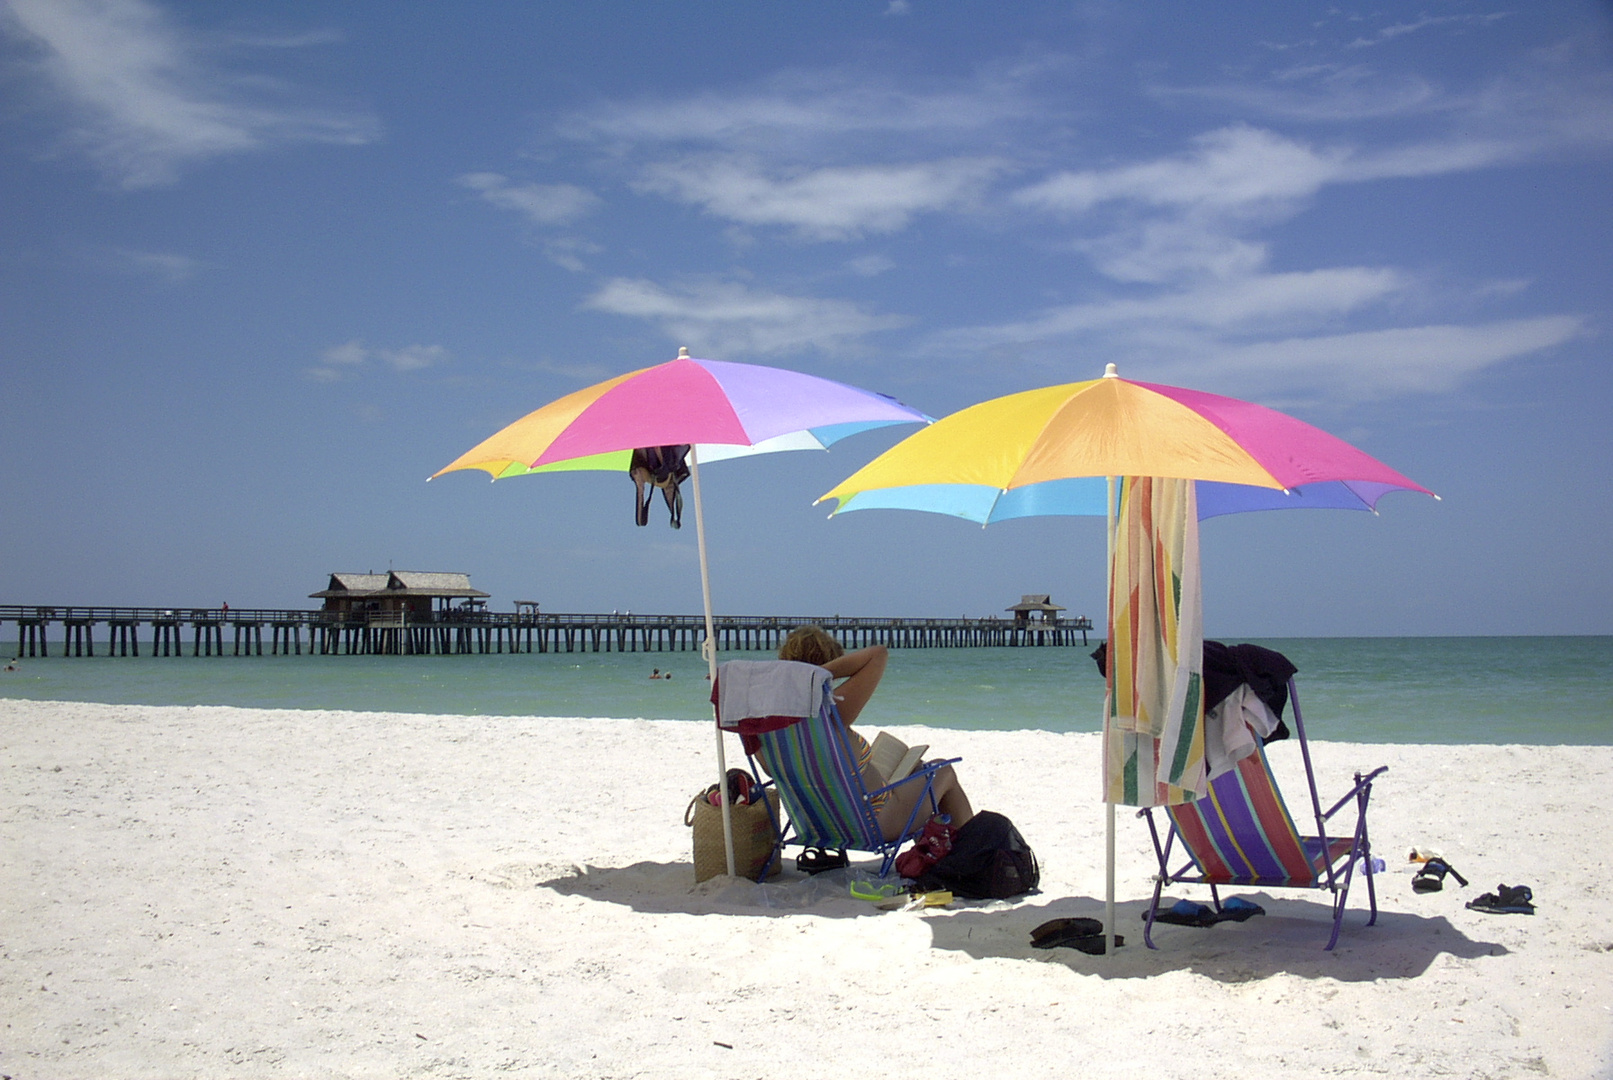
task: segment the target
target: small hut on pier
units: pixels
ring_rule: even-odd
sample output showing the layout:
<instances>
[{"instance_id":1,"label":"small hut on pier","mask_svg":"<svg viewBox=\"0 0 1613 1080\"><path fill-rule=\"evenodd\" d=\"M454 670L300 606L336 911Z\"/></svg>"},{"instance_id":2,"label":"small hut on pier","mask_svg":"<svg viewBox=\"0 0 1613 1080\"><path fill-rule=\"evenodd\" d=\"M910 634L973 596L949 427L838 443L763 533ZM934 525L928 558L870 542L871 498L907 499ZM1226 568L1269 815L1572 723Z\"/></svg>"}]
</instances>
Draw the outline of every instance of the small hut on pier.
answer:
<instances>
[{"instance_id":1,"label":"small hut on pier","mask_svg":"<svg viewBox=\"0 0 1613 1080\"><path fill-rule=\"evenodd\" d=\"M450 615L461 618L484 611L489 594L471 587L467 573L390 571L386 574L366 573L331 573L327 589L310 594L311 598L324 600L323 609L329 619L346 620L429 622L438 617Z\"/></svg>"},{"instance_id":2,"label":"small hut on pier","mask_svg":"<svg viewBox=\"0 0 1613 1080\"><path fill-rule=\"evenodd\" d=\"M1057 613L1066 609L1050 602L1050 594L1023 594L1020 602L1004 610L1014 612L1014 623L1016 627L1028 627L1034 614L1041 623L1052 625L1058 622Z\"/></svg>"}]
</instances>

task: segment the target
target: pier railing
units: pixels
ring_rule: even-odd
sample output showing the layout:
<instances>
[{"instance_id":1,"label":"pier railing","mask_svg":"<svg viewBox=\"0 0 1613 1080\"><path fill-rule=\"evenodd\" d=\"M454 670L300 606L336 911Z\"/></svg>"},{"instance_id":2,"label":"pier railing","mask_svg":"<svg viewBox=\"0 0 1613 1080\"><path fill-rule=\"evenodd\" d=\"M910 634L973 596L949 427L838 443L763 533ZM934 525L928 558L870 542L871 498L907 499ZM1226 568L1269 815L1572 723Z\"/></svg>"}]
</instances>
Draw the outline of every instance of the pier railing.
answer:
<instances>
[{"instance_id":1,"label":"pier railing","mask_svg":"<svg viewBox=\"0 0 1613 1080\"><path fill-rule=\"evenodd\" d=\"M16 657L49 656L51 636L57 637L63 656L94 656L99 635L106 655L141 655L141 628L146 628L150 655L183 655L187 629L191 655L223 656L225 628L232 634L231 655L264 655L263 627L270 627L269 653L302 655L305 635L308 653L328 655L697 651L706 631L703 616L445 610L422 615L399 611L372 612L278 609L0 605L0 622L17 625ZM1085 617L1022 620L1010 618L869 618L833 616L717 616L713 624L720 651L775 650L792 628L809 623L821 624L850 649L879 643L894 648L1085 646L1093 623Z\"/></svg>"}]
</instances>

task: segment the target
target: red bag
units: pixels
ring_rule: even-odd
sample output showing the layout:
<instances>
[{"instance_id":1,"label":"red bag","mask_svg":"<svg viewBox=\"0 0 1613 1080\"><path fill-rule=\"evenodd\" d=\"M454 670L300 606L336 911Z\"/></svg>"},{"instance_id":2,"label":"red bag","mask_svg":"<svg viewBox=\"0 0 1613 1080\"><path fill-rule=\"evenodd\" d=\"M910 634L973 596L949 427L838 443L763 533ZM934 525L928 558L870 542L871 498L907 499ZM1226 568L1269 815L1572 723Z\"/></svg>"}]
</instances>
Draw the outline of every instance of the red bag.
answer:
<instances>
[{"instance_id":1,"label":"red bag","mask_svg":"<svg viewBox=\"0 0 1613 1080\"><path fill-rule=\"evenodd\" d=\"M917 879L952 850L953 832L948 814L936 814L931 819L909 849L897 857L894 865L897 872L902 878Z\"/></svg>"}]
</instances>

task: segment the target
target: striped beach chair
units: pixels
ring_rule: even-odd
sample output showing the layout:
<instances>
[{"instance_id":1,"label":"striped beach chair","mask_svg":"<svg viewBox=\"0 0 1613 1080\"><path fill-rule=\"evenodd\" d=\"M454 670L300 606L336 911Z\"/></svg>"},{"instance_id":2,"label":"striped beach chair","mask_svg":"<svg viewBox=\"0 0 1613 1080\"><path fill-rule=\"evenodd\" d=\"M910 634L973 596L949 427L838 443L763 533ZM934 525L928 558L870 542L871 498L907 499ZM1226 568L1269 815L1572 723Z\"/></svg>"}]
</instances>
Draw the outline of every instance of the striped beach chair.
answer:
<instances>
[{"instance_id":1,"label":"striped beach chair","mask_svg":"<svg viewBox=\"0 0 1613 1080\"><path fill-rule=\"evenodd\" d=\"M907 777L893 784L868 790L827 682L817 714L807 717L718 717L721 727L740 734L759 788L776 787L788 821L773 821L777 838L774 853L756 880L763 881L786 845L871 852L882 856L879 877L888 876L901 845L918 834L938 808L933 789L935 773L962 758L924 763ZM897 840L885 840L874 809L875 797L909 784L923 784L923 792Z\"/></svg>"},{"instance_id":2,"label":"striped beach chair","mask_svg":"<svg viewBox=\"0 0 1613 1080\"><path fill-rule=\"evenodd\" d=\"M1159 866L1145 930L1145 942L1154 949L1151 933L1164 887L1174 884L1209 884L1217 913L1221 910L1219 886L1324 889L1331 893L1333 921L1327 951L1337 944L1351 881L1358 865L1365 869L1370 908L1369 927L1376 922L1377 910L1366 815L1373 781L1388 769L1382 766L1367 774L1355 773L1354 785L1324 813L1318 794L1296 690L1290 678L1289 693L1316 826L1315 835L1301 835L1288 809L1262 749L1240 761L1236 768L1210 780L1208 795L1195 801L1165 808L1171 824L1163 844L1152 810L1145 810ZM1175 841L1180 840L1190 859L1173 873L1168 864ZM1356 808L1353 827L1342 828L1332 819L1350 803Z\"/></svg>"}]
</instances>

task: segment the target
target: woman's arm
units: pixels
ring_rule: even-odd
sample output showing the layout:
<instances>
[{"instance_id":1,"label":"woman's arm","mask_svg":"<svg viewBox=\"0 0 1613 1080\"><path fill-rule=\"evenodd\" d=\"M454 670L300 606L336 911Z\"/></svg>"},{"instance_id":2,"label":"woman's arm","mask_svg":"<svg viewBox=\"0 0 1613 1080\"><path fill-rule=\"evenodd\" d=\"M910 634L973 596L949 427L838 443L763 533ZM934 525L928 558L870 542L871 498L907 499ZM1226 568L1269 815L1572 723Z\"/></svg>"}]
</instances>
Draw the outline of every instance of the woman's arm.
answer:
<instances>
[{"instance_id":1,"label":"woman's arm","mask_svg":"<svg viewBox=\"0 0 1613 1080\"><path fill-rule=\"evenodd\" d=\"M874 645L839 657L824 666L834 678L844 680L835 689L834 693L842 721L849 726L854 723L878 686L887 664L888 651L885 645Z\"/></svg>"}]
</instances>

